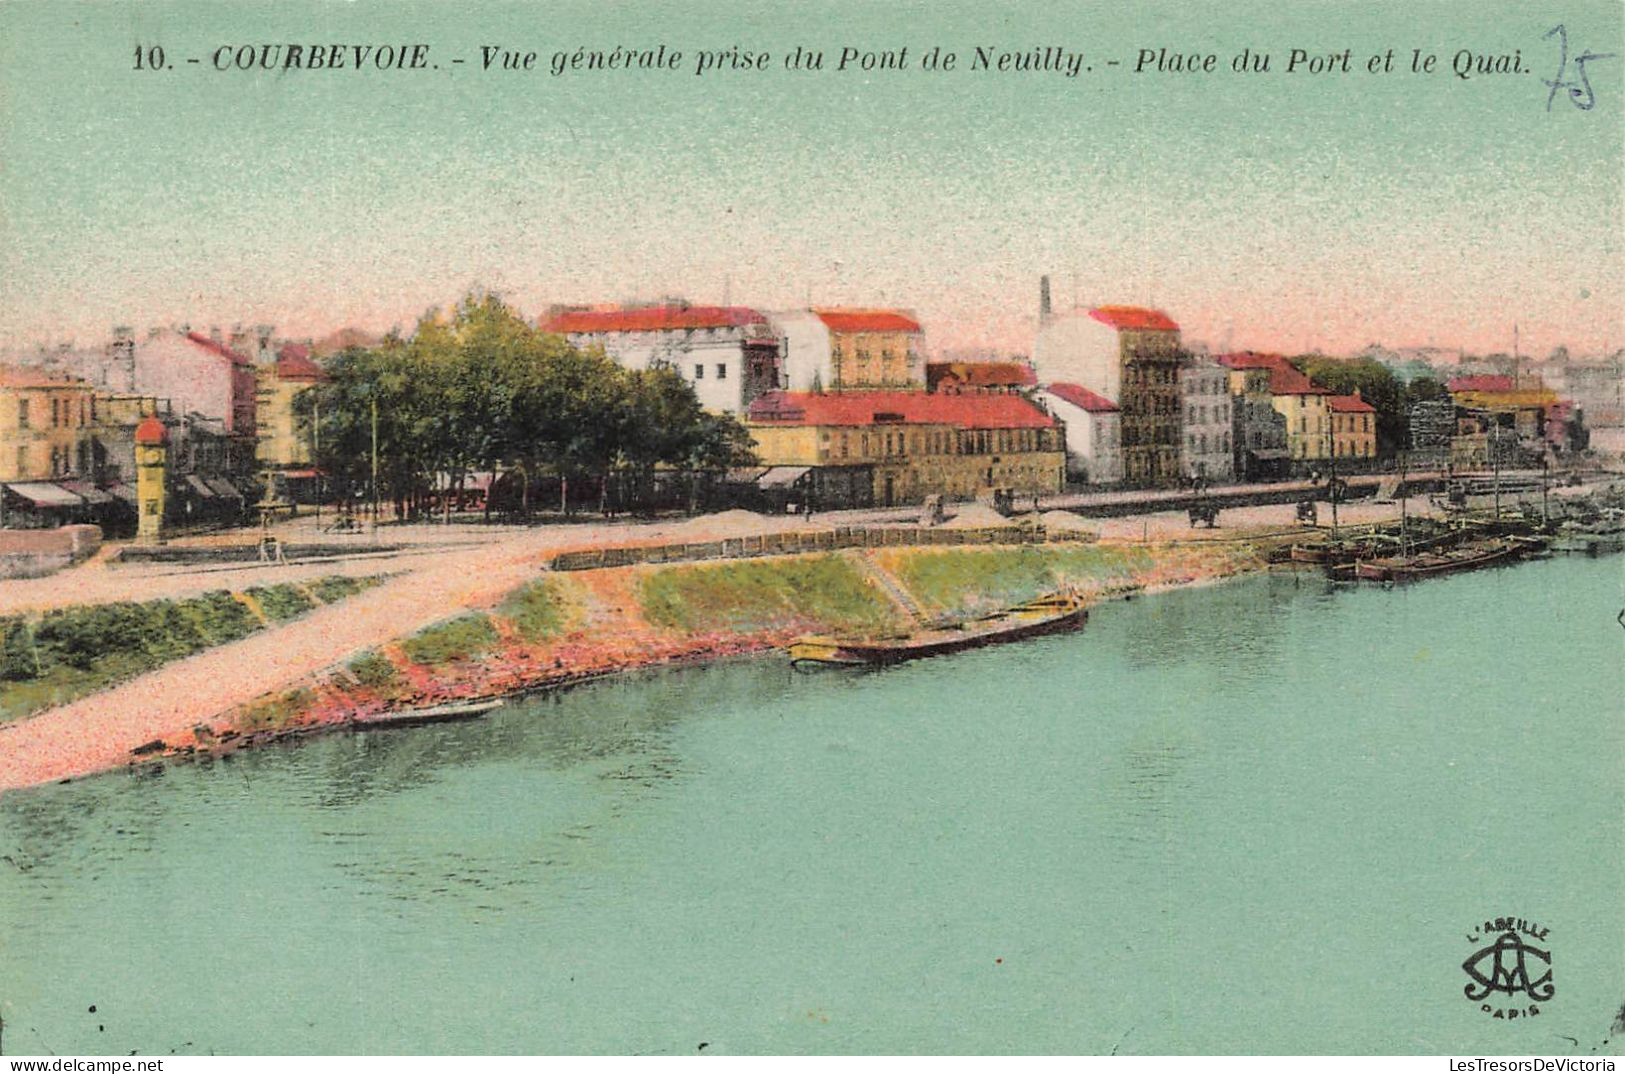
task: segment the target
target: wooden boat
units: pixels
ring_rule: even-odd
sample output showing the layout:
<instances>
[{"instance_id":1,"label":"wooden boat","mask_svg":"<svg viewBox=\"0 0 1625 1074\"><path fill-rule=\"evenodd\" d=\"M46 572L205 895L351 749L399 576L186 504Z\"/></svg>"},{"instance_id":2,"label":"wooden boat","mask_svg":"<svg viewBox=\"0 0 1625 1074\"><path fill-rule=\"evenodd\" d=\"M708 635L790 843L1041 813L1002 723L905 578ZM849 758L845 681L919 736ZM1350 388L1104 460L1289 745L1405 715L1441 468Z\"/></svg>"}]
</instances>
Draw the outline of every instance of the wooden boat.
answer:
<instances>
[{"instance_id":1,"label":"wooden boat","mask_svg":"<svg viewBox=\"0 0 1625 1074\"><path fill-rule=\"evenodd\" d=\"M397 727L474 719L504 705L506 700L499 698L489 698L463 701L454 701L418 708L409 708L384 712L359 720L356 726L363 729L386 726Z\"/></svg>"},{"instance_id":2,"label":"wooden boat","mask_svg":"<svg viewBox=\"0 0 1625 1074\"><path fill-rule=\"evenodd\" d=\"M1356 578L1373 581L1410 581L1481 568L1516 559L1541 546L1541 542L1496 539L1474 543L1450 550L1358 561L1355 568Z\"/></svg>"},{"instance_id":3,"label":"wooden boat","mask_svg":"<svg viewBox=\"0 0 1625 1074\"><path fill-rule=\"evenodd\" d=\"M1289 558L1291 562L1318 565L1327 563L1332 557L1333 547L1327 542L1312 544L1305 544L1295 543L1290 547Z\"/></svg>"},{"instance_id":4,"label":"wooden boat","mask_svg":"<svg viewBox=\"0 0 1625 1074\"><path fill-rule=\"evenodd\" d=\"M1601 518L1587 522L1573 521L1563 523L1550 546L1553 551L1594 555L1625 550L1625 515L1610 511Z\"/></svg>"},{"instance_id":5,"label":"wooden boat","mask_svg":"<svg viewBox=\"0 0 1625 1074\"><path fill-rule=\"evenodd\" d=\"M1051 593L990 615L928 629L902 637L868 640L810 636L797 639L788 648L792 666L827 665L852 666L882 666L1080 628L1087 619L1087 603L1074 592Z\"/></svg>"}]
</instances>

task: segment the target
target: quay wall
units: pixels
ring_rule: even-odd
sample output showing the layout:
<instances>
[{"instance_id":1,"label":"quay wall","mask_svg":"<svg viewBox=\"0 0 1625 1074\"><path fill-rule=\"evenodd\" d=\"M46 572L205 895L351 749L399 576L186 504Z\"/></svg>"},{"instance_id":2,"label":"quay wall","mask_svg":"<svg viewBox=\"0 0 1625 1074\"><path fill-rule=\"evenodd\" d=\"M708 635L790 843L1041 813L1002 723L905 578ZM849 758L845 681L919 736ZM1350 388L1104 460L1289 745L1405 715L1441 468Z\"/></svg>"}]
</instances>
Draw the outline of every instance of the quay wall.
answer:
<instances>
[{"instance_id":1,"label":"quay wall","mask_svg":"<svg viewBox=\"0 0 1625 1074\"><path fill-rule=\"evenodd\" d=\"M95 554L101 546L102 530L96 525L71 525L53 529L0 530L0 579L42 577Z\"/></svg>"}]
</instances>

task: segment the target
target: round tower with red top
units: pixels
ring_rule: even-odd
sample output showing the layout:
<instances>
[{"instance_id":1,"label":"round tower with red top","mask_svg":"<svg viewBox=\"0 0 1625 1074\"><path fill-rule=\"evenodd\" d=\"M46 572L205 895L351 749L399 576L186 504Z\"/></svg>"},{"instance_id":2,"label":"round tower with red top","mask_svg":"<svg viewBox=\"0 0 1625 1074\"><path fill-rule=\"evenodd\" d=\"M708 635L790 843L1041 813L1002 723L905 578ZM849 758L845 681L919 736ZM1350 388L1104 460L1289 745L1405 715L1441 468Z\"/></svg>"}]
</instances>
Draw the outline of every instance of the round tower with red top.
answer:
<instances>
[{"instance_id":1,"label":"round tower with red top","mask_svg":"<svg viewBox=\"0 0 1625 1074\"><path fill-rule=\"evenodd\" d=\"M135 445L138 522L137 539L144 542L158 542L162 536L162 521L164 512L168 433L164 423L155 416L149 416L139 423L134 434Z\"/></svg>"}]
</instances>

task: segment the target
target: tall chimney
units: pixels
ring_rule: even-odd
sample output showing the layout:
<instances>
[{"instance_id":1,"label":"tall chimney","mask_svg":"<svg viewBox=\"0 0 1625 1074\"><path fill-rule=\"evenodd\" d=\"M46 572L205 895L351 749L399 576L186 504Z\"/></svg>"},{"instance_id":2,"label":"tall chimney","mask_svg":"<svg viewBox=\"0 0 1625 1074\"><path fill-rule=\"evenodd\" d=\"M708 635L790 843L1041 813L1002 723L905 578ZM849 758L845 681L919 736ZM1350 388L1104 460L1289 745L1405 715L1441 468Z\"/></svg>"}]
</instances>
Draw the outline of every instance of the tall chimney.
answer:
<instances>
[{"instance_id":1,"label":"tall chimney","mask_svg":"<svg viewBox=\"0 0 1625 1074\"><path fill-rule=\"evenodd\" d=\"M1050 277L1046 274L1040 277L1040 327L1049 324L1053 317L1051 295Z\"/></svg>"},{"instance_id":2,"label":"tall chimney","mask_svg":"<svg viewBox=\"0 0 1625 1074\"><path fill-rule=\"evenodd\" d=\"M121 392L133 392L135 377L135 341L133 328L121 325L113 327L113 339L109 349L109 361L104 369L103 385Z\"/></svg>"}]
</instances>

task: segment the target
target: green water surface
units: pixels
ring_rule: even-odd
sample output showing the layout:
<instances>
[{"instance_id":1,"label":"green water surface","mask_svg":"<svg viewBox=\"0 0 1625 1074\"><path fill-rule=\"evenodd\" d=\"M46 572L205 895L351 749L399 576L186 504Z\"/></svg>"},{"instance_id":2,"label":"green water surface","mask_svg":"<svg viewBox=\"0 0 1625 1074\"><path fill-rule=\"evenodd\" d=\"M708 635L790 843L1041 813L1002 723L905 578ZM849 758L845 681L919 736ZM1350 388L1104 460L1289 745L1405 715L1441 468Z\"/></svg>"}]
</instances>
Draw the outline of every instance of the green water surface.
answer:
<instances>
[{"instance_id":1,"label":"green water surface","mask_svg":"<svg viewBox=\"0 0 1625 1074\"><path fill-rule=\"evenodd\" d=\"M1330 588L1312 576L1282 575L1102 606L1082 633L865 674L794 674L777 659L646 675L514 706L480 722L313 740L214 762L107 776L0 797L0 1004L8 1053L559 1052L1285 1052L1616 1053L1609 1028L1625 997L1625 741L1620 559L1543 562L1394 589ZM1463 995L1473 926L1496 915L1523 917L1546 929L1556 993L1536 1017L1497 1021Z\"/></svg>"}]
</instances>

